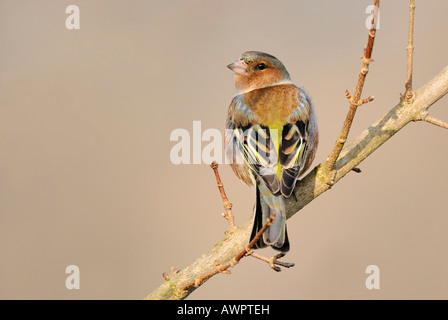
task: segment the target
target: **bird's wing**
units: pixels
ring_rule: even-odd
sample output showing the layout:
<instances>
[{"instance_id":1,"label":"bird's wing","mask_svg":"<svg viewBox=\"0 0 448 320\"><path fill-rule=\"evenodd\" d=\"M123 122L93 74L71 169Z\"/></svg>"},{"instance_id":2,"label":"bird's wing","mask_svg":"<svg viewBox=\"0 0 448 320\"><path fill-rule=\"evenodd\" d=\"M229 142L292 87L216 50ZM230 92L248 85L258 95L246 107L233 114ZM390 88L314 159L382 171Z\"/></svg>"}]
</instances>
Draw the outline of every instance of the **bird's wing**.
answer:
<instances>
[{"instance_id":1,"label":"bird's wing","mask_svg":"<svg viewBox=\"0 0 448 320\"><path fill-rule=\"evenodd\" d=\"M292 112L288 122L283 126L281 141L279 149L279 163L283 169L281 181L281 193L287 197L291 195L294 189L297 180L305 166L307 155L309 135L309 130L310 100L306 95L304 91L299 88L301 90L299 95L300 99L296 109Z\"/></svg>"},{"instance_id":2,"label":"bird's wing","mask_svg":"<svg viewBox=\"0 0 448 320\"><path fill-rule=\"evenodd\" d=\"M241 179L241 167L245 165L254 173L261 178L272 193L276 193L280 191L280 183L273 168L278 164L278 157L274 145L275 139L279 139L269 128L258 124L260 122L255 115L244 102L244 95L239 95L234 97L230 107L226 126L227 130L226 134L227 150L226 155L228 159L234 160L233 169Z\"/></svg>"}]
</instances>

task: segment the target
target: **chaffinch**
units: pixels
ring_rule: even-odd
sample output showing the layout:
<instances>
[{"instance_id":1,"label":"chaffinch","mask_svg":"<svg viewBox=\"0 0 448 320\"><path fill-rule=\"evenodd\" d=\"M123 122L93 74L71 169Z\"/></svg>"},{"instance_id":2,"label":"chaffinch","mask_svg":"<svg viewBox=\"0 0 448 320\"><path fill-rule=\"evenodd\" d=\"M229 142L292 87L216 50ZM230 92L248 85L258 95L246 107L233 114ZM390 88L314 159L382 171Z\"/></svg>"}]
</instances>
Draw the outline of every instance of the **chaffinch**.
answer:
<instances>
[{"instance_id":1,"label":"chaffinch","mask_svg":"<svg viewBox=\"0 0 448 320\"><path fill-rule=\"evenodd\" d=\"M282 252L289 251L289 243L286 226L285 199L294 192L296 181L310 166L314 158L318 143L318 131L316 118L310 98L302 87L294 85L287 70L281 62L273 56L262 52L249 51L242 54L239 60L227 66L235 73L235 83L237 91L229 107L226 125L226 155L236 176L250 186L256 185L256 202L254 223L251 235L251 241L265 223L272 212L276 213L273 224L271 224L254 247L261 248L269 245Z\"/></svg>"}]
</instances>

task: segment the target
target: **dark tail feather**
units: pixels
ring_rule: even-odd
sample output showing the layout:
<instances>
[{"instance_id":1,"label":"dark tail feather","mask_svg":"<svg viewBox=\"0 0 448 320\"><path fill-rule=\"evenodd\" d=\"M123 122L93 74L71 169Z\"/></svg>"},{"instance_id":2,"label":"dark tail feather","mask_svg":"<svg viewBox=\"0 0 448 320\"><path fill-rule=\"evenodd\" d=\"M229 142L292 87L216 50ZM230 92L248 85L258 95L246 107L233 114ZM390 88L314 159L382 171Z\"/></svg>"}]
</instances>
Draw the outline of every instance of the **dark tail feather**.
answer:
<instances>
[{"instance_id":1,"label":"dark tail feather","mask_svg":"<svg viewBox=\"0 0 448 320\"><path fill-rule=\"evenodd\" d=\"M264 188L266 186L262 185L257 187L257 195L255 217L252 232L250 237L251 241L262 228L266 222L272 211L276 212L276 215L274 219L274 224L269 227L256 243L254 247L258 249L263 248L269 245L276 250L283 252L288 252L290 247L286 228L284 204L284 200L281 195L269 195L269 199L265 199L260 191L259 187ZM281 202L276 204L281 208L274 209L269 206L268 201L273 202ZM271 234L277 235L280 234L275 241L270 241L269 236Z\"/></svg>"},{"instance_id":2,"label":"dark tail feather","mask_svg":"<svg viewBox=\"0 0 448 320\"><path fill-rule=\"evenodd\" d=\"M281 192L285 197L289 197L293 192L296 184L297 179L300 174L299 173L300 169L297 165L297 167L293 167L288 169L284 169L283 174L282 172L281 187Z\"/></svg>"}]
</instances>

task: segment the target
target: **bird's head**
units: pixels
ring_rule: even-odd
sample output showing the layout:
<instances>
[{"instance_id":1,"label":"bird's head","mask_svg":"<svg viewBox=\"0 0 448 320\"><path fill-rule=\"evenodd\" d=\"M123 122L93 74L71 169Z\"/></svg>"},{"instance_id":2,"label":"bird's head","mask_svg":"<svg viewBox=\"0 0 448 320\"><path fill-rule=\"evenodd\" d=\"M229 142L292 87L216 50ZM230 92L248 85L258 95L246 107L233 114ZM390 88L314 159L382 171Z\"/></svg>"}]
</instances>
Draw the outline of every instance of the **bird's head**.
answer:
<instances>
[{"instance_id":1,"label":"bird's head","mask_svg":"<svg viewBox=\"0 0 448 320\"><path fill-rule=\"evenodd\" d=\"M266 53L255 51L247 51L241 55L239 60L227 66L230 69L235 72L235 83L238 93L245 93L254 90L274 85L292 83L289 74L283 64L275 57Z\"/></svg>"}]
</instances>

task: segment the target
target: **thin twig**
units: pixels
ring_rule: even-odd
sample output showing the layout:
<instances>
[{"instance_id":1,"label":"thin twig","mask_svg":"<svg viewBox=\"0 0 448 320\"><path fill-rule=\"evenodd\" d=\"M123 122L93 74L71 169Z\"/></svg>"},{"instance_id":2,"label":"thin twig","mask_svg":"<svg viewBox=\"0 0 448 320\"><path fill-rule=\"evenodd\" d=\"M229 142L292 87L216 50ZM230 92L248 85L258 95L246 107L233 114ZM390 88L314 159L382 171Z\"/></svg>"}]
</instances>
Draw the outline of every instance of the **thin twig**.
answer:
<instances>
[{"instance_id":1,"label":"thin twig","mask_svg":"<svg viewBox=\"0 0 448 320\"><path fill-rule=\"evenodd\" d=\"M379 0L374 0L374 4L375 8L372 21L372 26L369 32L367 44L364 50L364 54L361 59L362 63L361 69L355 91L353 96L346 90L345 94L350 103L350 107L341 131L333 149L330 155L329 155L325 170L326 170L328 177L327 184L332 185L334 182L334 175L335 173L334 166L346 141L357 109L361 105L373 100L372 96L365 99L361 99L361 95L363 88L366 76L369 70L369 64L373 61L372 57L371 59L376 31L376 27L378 16Z\"/></svg>"},{"instance_id":2,"label":"thin twig","mask_svg":"<svg viewBox=\"0 0 448 320\"><path fill-rule=\"evenodd\" d=\"M251 251L253 247L256 243L261 237L266 230L274 221L275 215L276 215L274 211L267 220L263 227L259 231L249 244L239 253L232 259L227 264L221 265L219 261L217 260L214 261L216 268L217 269L199 278L196 278L194 282L194 286L197 287L203 283L206 280L218 273L228 274L232 273L228 269L239 263L239 261Z\"/></svg>"},{"instance_id":3,"label":"thin twig","mask_svg":"<svg viewBox=\"0 0 448 320\"><path fill-rule=\"evenodd\" d=\"M429 123L443 128L448 129L448 123L444 121L438 119L428 115L423 119L424 121Z\"/></svg>"},{"instance_id":4,"label":"thin twig","mask_svg":"<svg viewBox=\"0 0 448 320\"><path fill-rule=\"evenodd\" d=\"M414 27L415 5L415 0L410 0L409 26L408 40L407 53L408 58L407 65L407 76L405 86L406 91L404 97L407 102L410 102L413 96L412 86L413 66L413 56L414 48L413 41Z\"/></svg>"},{"instance_id":5,"label":"thin twig","mask_svg":"<svg viewBox=\"0 0 448 320\"><path fill-rule=\"evenodd\" d=\"M266 230L274 221L276 214L275 212L272 212L270 216L266 221L264 225L250 242L246 247L245 250L241 251L232 261L237 262L252 249L261 237Z\"/></svg>"},{"instance_id":6,"label":"thin twig","mask_svg":"<svg viewBox=\"0 0 448 320\"><path fill-rule=\"evenodd\" d=\"M220 178L220 176L218 170L218 165L214 160L210 166L213 170L214 172L217 184L219 190L223 201L223 206L226 211L223 215L223 216L229 223L228 229L225 234L231 233L235 226L234 219L234 217L232 213L232 203L230 203L226 195L223 184Z\"/></svg>"}]
</instances>

